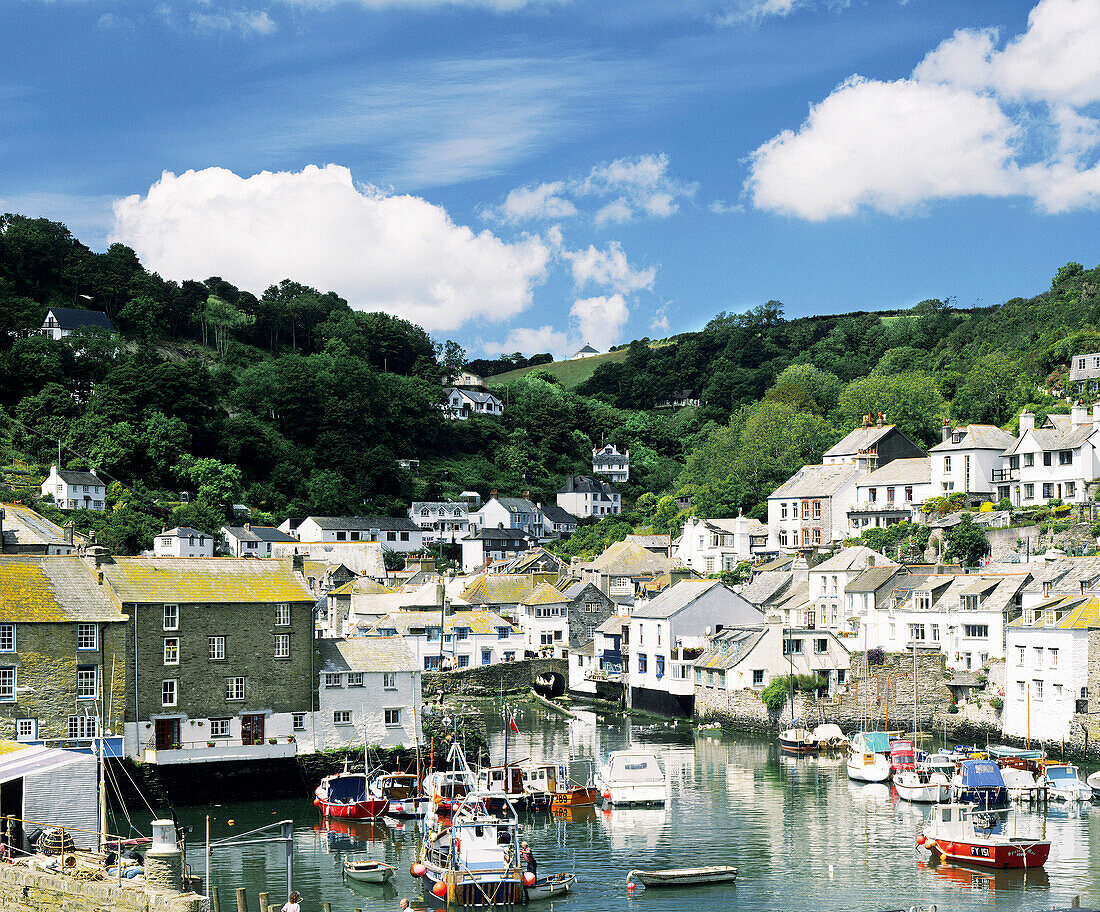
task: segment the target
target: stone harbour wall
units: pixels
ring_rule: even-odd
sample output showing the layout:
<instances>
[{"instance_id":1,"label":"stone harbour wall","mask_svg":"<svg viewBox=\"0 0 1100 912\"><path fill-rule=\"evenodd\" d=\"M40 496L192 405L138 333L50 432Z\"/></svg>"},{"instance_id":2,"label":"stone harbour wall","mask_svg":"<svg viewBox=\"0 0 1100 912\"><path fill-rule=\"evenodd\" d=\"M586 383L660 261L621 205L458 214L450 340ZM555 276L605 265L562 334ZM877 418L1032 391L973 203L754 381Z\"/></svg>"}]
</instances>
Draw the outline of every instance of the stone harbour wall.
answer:
<instances>
[{"instance_id":1,"label":"stone harbour wall","mask_svg":"<svg viewBox=\"0 0 1100 912\"><path fill-rule=\"evenodd\" d=\"M116 912L210 912L209 902L203 896L165 891L145 891L135 888L123 888L108 882L91 882L60 875L32 871L22 866L0 865L0 908L6 912Z\"/></svg>"},{"instance_id":2,"label":"stone harbour wall","mask_svg":"<svg viewBox=\"0 0 1100 912\"><path fill-rule=\"evenodd\" d=\"M500 693L501 687L505 692L528 691L537 678L545 674L558 676L566 686L568 681L568 659L530 659L512 662L470 667L451 671L423 673L421 677L422 691L425 701L431 701L441 690L445 695L460 694L471 696L492 696Z\"/></svg>"}]
</instances>

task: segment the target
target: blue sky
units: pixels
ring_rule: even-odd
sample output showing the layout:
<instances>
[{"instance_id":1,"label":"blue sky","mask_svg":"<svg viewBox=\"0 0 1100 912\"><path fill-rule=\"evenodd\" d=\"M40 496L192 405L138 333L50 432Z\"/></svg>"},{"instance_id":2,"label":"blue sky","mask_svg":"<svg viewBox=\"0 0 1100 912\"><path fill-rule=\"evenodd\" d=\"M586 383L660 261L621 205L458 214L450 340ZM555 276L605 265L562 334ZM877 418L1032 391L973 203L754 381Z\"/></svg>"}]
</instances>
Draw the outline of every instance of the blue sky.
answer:
<instances>
[{"instance_id":1,"label":"blue sky","mask_svg":"<svg viewBox=\"0 0 1100 912\"><path fill-rule=\"evenodd\" d=\"M147 266L177 280L217 274L255 292L287 276L336 292L358 307L398 312L477 355L518 350L568 354L586 341L598 347L698 328L715 314L779 299L789 315L909 306L925 298L954 296L963 307L1037 293L1064 261L1096 265L1100 200L1100 0L965 2L958 0L198 0L9 0L0 11L0 209L59 219L96 250L117 239L133 246Z\"/></svg>"}]
</instances>

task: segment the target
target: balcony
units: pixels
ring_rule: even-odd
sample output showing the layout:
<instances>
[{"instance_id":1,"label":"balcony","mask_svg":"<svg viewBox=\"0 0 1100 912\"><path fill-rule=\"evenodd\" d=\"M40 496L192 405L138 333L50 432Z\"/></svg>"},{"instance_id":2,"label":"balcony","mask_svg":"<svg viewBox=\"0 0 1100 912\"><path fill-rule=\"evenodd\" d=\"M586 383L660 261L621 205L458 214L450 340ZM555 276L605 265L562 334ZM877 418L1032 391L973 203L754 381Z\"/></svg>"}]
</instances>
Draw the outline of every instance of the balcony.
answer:
<instances>
[{"instance_id":1,"label":"balcony","mask_svg":"<svg viewBox=\"0 0 1100 912\"><path fill-rule=\"evenodd\" d=\"M849 515L853 513L890 513L909 514L915 506L914 502L892 501L864 501L858 502L848 511Z\"/></svg>"},{"instance_id":2,"label":"balcony","mask_svg":"<svg viewBox=\"0 0 1100 912\"><path fill-rule=\"evenodd\" d=\"M995 484L1012 482L1020 480L1020 472L1019 468L1011 469L993 469L991 475L991 482Z\"/></svg>"},{"instance_id":3,"label":"balcony","mask_svg":"<svg viewBox=\"0 0 1100 912\"><path fill-rule=\"evenodd\" d=\"M175 765L191 763L236 761L245 760L268 760L292 758L297 754L297 743L283 738L271 744L269 739L257 744L244 744L238 739L216 739L211 747L208 741L182 742L180 746L166 749L156 749L151 738L141 755L144 762L159 765Z\"/></svg>"}]
</instances>

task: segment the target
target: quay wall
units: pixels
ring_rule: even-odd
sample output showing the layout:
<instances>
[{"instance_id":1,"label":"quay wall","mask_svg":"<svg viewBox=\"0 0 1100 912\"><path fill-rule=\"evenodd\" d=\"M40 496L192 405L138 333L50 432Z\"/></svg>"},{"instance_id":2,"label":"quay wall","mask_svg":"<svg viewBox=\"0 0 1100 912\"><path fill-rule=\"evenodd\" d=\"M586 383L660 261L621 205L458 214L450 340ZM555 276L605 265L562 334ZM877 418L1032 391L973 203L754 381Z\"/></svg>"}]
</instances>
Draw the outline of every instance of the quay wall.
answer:
<instances>
[{"instance_id":1,"label":"quay wall","mask_svg":"<svg viewBox=\"0 0 1100 912\"><path fill-rule=\"evenodd\" d=\"M539 658L471 667L447 671L422 673L421 680L422 692L428 701L441 692L445 695L459 694L469 696L497 696L503 687L504 692L529 691L537 679L543 676L556 677L562 688L548 696L557 696L563 692L568 682L568 659Z\"/></svg>"},{"instance_id":2,"label":"quay wall","mask_svg":"<svg viewBox=\"0 0 1100 912\"><path fill-rule=\"evenodd\" d=\"M95 882L80 880L62 875L32 871L22 866L0 865L0 908L7 912L143 912L209 912L210 907L205 897L168 891L144 891L134 888L123 888L108 882Z\"/></svg>"}]
</instances>

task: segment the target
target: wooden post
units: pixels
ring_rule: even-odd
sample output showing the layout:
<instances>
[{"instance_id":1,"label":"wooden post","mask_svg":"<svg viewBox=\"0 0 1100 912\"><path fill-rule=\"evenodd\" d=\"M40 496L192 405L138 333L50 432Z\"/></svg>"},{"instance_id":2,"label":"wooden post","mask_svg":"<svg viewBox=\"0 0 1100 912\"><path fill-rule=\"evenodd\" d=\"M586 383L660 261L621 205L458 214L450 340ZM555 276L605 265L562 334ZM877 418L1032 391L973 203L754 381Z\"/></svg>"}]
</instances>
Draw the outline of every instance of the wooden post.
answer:
<instances>
[{"instance_id":1,"label":"wooden post","mask_svg":"<svg viewBox=\"0 0 1100 912\"><path fill-rule=\"evenodd\" d=\"M238 912L248 912L248 906L246 892L244 888L237 888L236 892L237 904L237 908Z\"/></svg>"},{"instance_id":2,"label":"wooden post","mask_svg":"<svg viewBox=\"0 0 1100 912\"><path fill-rule=\"evenodd\" d=\"M216 885L212 887L212 898L213 912L221 912L219 892Z\"/></svg>"},{"instance_id":3,"label":"wooden post","mask_svg":"<svg viewBox=\"0 0 1100 912\"><path fill-rule=\"evenodd\" d=\"M269 892L259 892L259 912L268 912L268 902Z\"/></svg>"},{"instance_id":4,"label":"wooden post","mask_svg":"<svg viewBox=\"0 0 1100 912\"><path fill-rule=\"evenodd\" d=\"M331 906L331 902L323 902L323 912L332 912Z\"/></svg>"}]
</instances>

